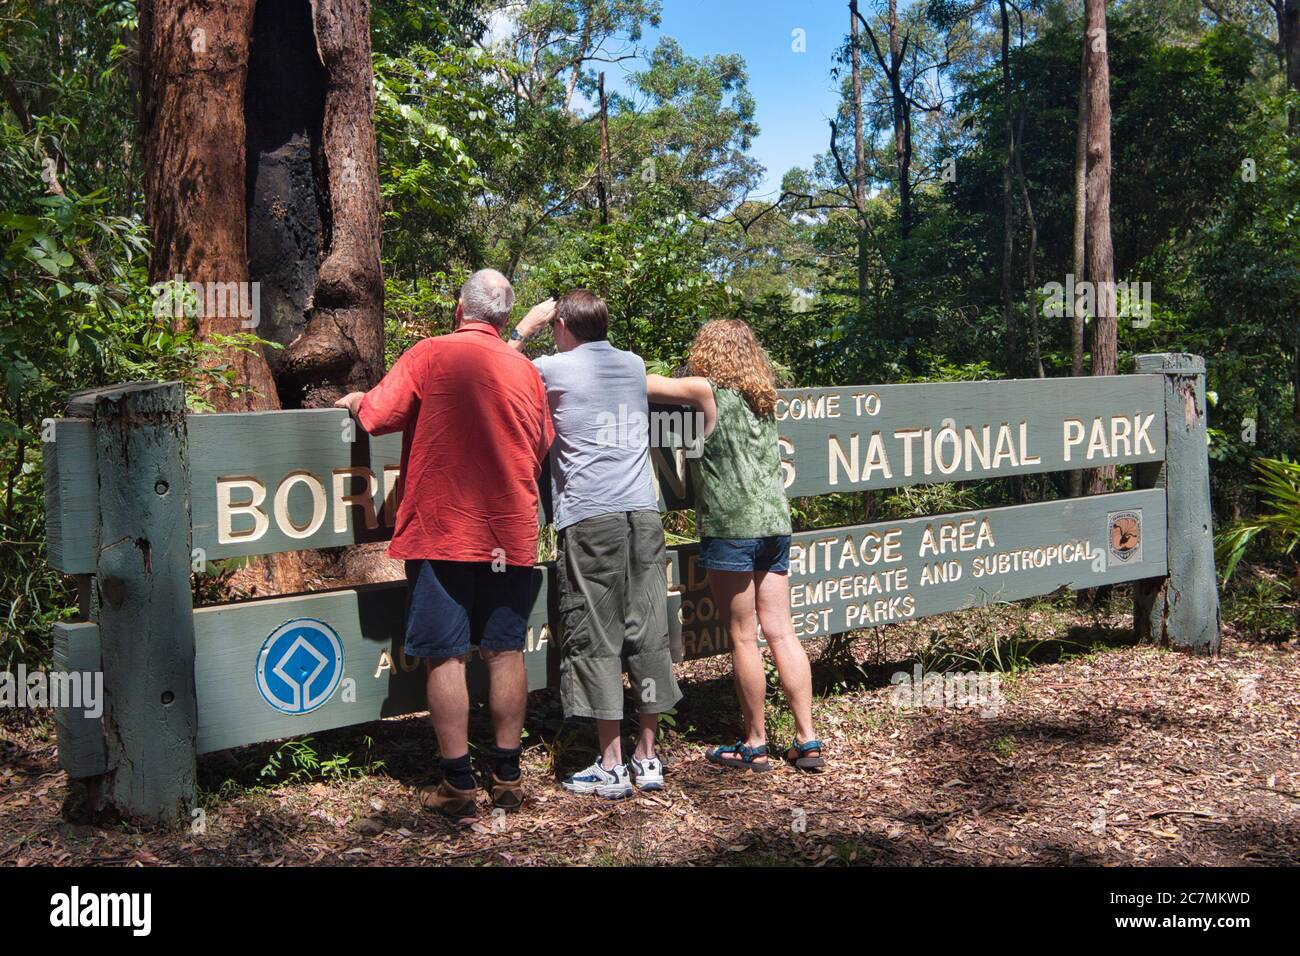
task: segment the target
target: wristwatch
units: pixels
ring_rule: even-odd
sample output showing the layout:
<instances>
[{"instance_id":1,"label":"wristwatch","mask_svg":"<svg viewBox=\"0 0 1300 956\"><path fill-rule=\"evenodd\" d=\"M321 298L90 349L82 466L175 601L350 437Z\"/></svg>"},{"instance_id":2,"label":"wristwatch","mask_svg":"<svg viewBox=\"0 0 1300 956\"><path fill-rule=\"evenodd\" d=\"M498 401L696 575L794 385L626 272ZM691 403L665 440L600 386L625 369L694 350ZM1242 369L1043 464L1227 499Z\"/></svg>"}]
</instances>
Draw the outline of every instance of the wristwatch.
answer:
<instances>
[{"instance_id":1,"label":"wristwatch","mask_svg":"<svg viewBox=\"0 0 1300 956\"><path fill-rule=\"evenodd\" d=\"M520 334L517 327L512 330L508 338L513 341L523 341L524 337Z\"/></svg>"}]
</instances>

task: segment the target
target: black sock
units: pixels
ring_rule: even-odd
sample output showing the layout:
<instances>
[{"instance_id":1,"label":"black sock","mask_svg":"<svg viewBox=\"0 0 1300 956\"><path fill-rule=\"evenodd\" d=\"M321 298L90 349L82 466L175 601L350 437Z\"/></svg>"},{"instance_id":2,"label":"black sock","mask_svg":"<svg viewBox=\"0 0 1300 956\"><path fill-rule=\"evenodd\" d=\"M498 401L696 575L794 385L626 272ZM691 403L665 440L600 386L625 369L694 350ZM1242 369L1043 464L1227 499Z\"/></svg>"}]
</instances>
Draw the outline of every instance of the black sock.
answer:
<instances>
[{"instance_id":1,"label":"black sock","mask_svg":"<svg viewBox=\"0 0 1300 956\"><path fill-rule=\"evenodd\" d=\"M470 790L475 789L476 783L472 773L470 756L468 753L458 758L450 759L440 758L440 765L444 779L447 783L459 790Z\"/></svg>"},{"instance_id":2,"label":"black sock","mask_svg":"<svg viewBox=\"0 0 1300 956\"><path fill-rule=\"evenodd\" d=\"M494 772L499 779L505 781L513 781L518 779L521 774L520 763L521 747L510 749L504 749L494 745L493 752Z\"/></svg>"}]
</instances>

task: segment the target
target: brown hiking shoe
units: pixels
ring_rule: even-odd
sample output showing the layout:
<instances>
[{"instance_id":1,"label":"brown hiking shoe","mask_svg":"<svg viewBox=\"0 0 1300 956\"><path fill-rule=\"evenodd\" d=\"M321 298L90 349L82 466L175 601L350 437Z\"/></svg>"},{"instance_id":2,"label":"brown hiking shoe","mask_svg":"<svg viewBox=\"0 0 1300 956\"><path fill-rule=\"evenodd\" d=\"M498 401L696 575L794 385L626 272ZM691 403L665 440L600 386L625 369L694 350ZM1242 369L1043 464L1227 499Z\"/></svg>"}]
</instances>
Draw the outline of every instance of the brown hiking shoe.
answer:
<instances>
[{"instance_id":1,"label":"brown hiking shoe","mask_svg":"<svg viewBox=\"0 0 1300 956\"><path fill-rule=\"evenodd\" d=\"M418 789L418 799L423 808L440 813L459 826L466 827L475 823L477 788L466 790L457 789L444 780L435 786L429 784Z\"/></svg>"},{"instance_id":2,"label":"brown hiking shoe","mask_svg":"<svg viewBox=\"0 0 1300 956\"><path fill-rule=\"evenodd\" d=\"M491 777L492 784L491 793L493 806L508 812L515 812L523 806L525 800L522 774L514 781L503 781L492 772Z\"/></svg>"}]
</instances>

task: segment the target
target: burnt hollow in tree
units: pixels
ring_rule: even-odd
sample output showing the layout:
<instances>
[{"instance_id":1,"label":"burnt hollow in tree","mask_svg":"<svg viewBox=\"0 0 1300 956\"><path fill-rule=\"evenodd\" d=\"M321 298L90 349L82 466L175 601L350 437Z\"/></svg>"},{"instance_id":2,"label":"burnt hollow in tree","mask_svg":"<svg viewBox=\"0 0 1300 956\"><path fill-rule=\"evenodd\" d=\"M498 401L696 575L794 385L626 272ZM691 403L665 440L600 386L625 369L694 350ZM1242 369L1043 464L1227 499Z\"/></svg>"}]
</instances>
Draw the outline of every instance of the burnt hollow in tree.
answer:
<instances>
[{"instance_id":1,"label":"burnt hollow in tree","mask_svg":"<svg viewBox=\"0 0 1300 956\"><path fill-rule=\"evenodd\" d=\"M314 310L320 260L330 244L330 208L322 136L328 75L318 53L309 0L259 0L255 12L245 97L249 279L260 284L260 321L256 331L261 337L287 347L306 333ZM281 349L266 349L282 408L302 407L305 382ZM315 375L329 371L316 367Z\"/></svg>"}]
</instances>

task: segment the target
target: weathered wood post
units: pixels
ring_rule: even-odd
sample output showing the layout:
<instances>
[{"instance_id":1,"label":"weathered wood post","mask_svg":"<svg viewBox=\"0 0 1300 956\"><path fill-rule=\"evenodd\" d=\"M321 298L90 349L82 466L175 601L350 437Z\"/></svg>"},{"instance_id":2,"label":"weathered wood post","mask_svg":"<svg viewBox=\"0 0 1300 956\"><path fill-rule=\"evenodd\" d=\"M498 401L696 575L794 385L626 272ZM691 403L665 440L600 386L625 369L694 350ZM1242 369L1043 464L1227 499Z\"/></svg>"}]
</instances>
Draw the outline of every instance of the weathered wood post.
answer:
<instances>
[{"instance_id":1,"label":"weathered wood post","mask_svg":"<svg viewBox=\"0 0 1300 956\"><path fill-rule=\"evenodd\" d=\"M1219 652L1220 626L1209 482L1204 360L1199 356L1180 353L1162 353L1137 356L1137 372L1163 374L1165 387L1166 456L1163 462L1137 466L1137 485L1165 489L1167 500L1168 577L1139 581L1135 590L1134 626L1140 641L1164 643L1206 654Z\"/></svg>"},{"instance_id":2,"label":"weathered wood post","mask_svg":"<svg viewBox=\"0 0 1300 956\"><path fill-rule=\"evenodd\" d=\"M183 387L176 382L131 384L81 393L69 400L69 415L93 419L99 494L99 529L95 573L105 704L103 719L107 761L105 774L90 785L91 809L97 816L116 815L145 825L187 822L196 800L196 709L194 679L195 647L190 578L191 554L186 426Z\"/></svg>"}]
</instances>

